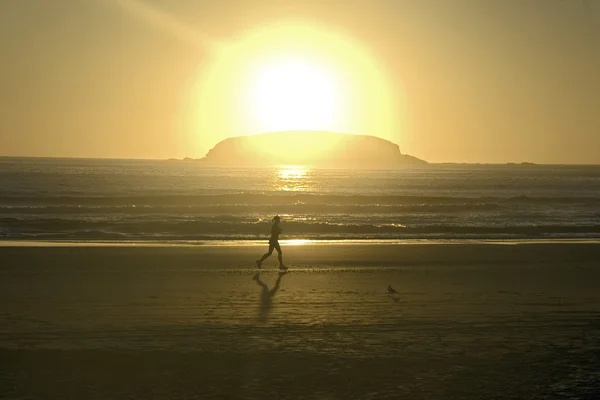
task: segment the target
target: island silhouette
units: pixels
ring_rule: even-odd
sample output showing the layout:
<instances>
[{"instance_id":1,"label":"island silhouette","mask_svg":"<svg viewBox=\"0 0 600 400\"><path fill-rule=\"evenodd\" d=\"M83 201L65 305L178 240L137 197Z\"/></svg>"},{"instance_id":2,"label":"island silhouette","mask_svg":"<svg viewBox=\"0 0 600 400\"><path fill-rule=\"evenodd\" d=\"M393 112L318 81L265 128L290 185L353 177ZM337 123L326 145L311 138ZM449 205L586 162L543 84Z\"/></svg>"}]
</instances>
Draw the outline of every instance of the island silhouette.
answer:
<instances>
[{"instance_id":1,"label":"island silhouette","mask_svg":"<svg viewBox=\"0 0 600 400\"><path fill-rule=\"evenodd\" d=\"M302 164L317 167L342 168L346 167L357 168L392 168L407 165L422 165L428 162L412 156L401 153L398 145L390 141L375 136L346 134L322 131L285 131L267 133L249 136L232 137L224 140L215 145L200 161L207 164L226 166L262 166Z\"/></svg>"}]
</instances>

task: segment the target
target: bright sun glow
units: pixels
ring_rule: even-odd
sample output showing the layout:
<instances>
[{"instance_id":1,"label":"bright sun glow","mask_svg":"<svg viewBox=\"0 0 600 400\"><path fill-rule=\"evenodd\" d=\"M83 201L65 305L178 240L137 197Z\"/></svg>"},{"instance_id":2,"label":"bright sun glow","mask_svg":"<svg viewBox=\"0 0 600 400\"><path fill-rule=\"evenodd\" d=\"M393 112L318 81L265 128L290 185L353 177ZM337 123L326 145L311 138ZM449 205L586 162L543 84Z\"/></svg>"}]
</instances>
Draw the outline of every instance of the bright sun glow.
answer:
<instances>
[{"instance_id":1,"label":"bright sun glow","mask_svg":"<svg viewBox=\"0 0 600 400\"><path fill-rule=\"evenodd\" d=\"M248 105L253 111L259 125L263 127L265 131L280 131L292 128L297 129L318 130L334 126L340 122L341 88L333 73L327 71L325 67L317 62L309 59L288 59L282 58L267 63L256 71L249 93Z\"/></svg>"},{"instance_id":2,"label":"bright sun glow","mask_svg":"<svg viewBox=\"0 0 600 400\"><path fill-rule=\"evenodd\" d=\"M346 36L312 25L281 22L275 25L251 31L217 51L211 62L200 69L199 79L192 94L189 113L193 118L189 125L191 146L197 148L202 155L224 138L276 131L299 130L312 130L367 134L398 142L398 121L403 120L403 107L390 92L391 85L382 67L359 45ZM304 143L305 148L324 145L320 143Z\"/></svg>"}]
</instances>

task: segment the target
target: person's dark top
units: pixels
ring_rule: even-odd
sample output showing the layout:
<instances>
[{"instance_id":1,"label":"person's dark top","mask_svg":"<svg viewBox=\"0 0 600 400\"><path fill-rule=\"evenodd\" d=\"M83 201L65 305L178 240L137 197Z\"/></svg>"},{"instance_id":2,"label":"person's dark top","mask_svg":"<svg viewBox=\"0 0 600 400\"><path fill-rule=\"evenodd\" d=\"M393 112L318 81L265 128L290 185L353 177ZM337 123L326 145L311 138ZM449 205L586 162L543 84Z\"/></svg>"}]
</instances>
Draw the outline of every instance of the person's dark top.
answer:
<instances>
[{"instance_id":1,"label":"person's dark top","mask_svg":"<svg viewBox=\"0 0 600 400\"><path fill-rule=\"evenodd\" d=\"M281 229L279 225L280 224L273 224L271 231L271 236L270 241L278 241L280 233L281 233Z\"/></svg>"}]
</instances>

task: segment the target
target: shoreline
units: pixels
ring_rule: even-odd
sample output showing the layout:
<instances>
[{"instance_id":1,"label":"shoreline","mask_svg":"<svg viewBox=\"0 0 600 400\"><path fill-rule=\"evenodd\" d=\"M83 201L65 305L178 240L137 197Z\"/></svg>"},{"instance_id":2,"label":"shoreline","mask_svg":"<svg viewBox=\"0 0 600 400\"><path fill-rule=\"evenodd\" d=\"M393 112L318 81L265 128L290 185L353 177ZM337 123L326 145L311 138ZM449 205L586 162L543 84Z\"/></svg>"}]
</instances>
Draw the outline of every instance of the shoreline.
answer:
<instances>
[{"instance_id":1,"label":"shoreline","mask_svg":"<svg viewBox=\"0 0 600 400\"><path fill-rule=\"evenodd\" d=\"M371 246L456 245L511 245L554 244L558 245L565 244L600 244L600 238L581 238L517 239L511 238L509 239L336 239L332 240L326 239L298 239L280 240L281 246ZM0 240L0 248L13 247L194 247L264 247L269 239L255 240L243 240L233 239L231 240L188 240L184 241L176 240L108 240L104 241L74 240Z\"/></svg>"}]
</instances>

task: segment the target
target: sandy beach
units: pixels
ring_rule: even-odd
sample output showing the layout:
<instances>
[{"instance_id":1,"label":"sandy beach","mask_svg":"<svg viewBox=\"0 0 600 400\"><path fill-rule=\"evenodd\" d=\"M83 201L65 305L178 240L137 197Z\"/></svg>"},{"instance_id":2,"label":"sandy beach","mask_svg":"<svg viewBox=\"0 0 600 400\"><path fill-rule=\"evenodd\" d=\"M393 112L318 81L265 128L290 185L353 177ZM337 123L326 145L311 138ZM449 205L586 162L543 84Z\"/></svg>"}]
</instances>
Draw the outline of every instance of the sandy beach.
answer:
<instances>
[{"instance_id":1,"label":"sandy beach","mask_svg":"<svg viewBox=\"0 0 600 400\"><path fill-rule=\"evenodd\" d=\"M455 399L600 399L600 243L566 242L519 243L351 244L284 246L285 258L292 271L282 276L275 268L276 256L269 259L258 277L252 263L265 251L264 246L0 246L0 399L265 399ZM397 293L386 292L389 284Z\"/></svg>"}]
</instances>

